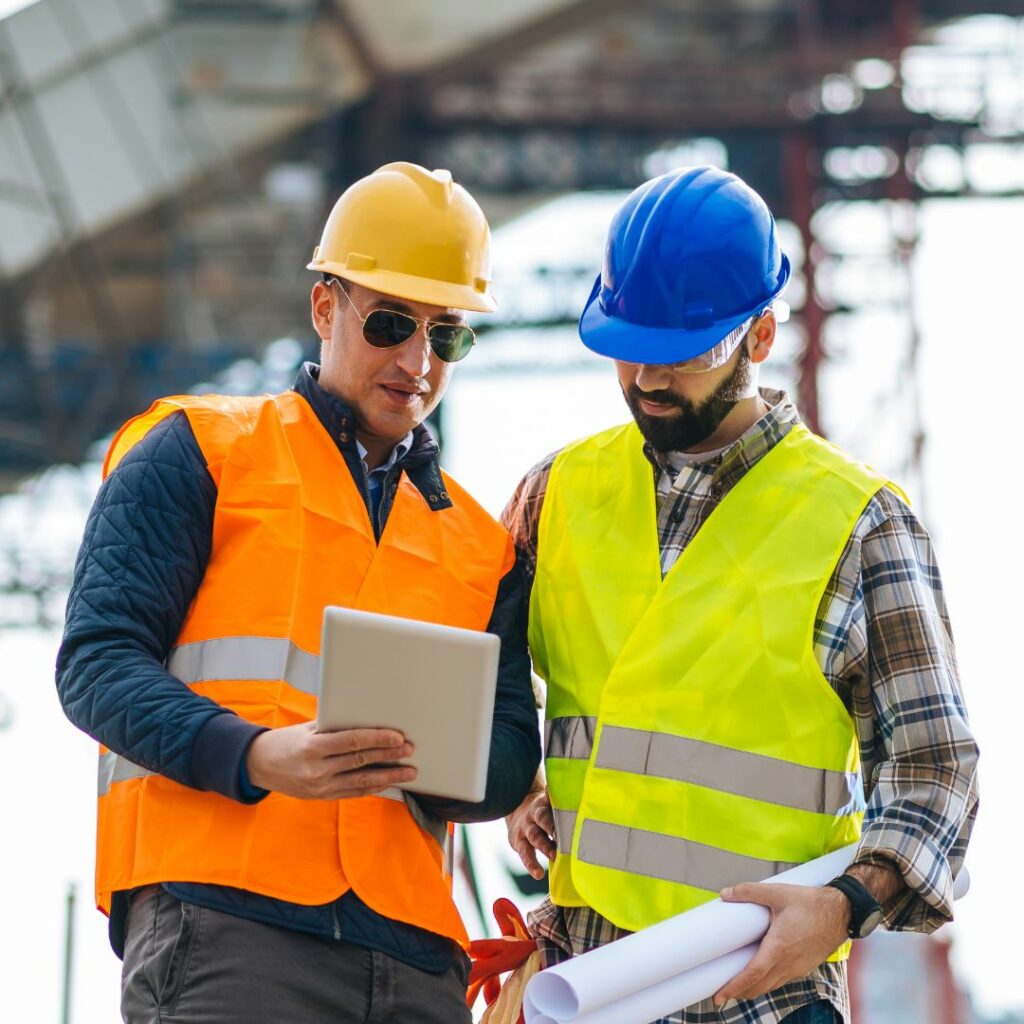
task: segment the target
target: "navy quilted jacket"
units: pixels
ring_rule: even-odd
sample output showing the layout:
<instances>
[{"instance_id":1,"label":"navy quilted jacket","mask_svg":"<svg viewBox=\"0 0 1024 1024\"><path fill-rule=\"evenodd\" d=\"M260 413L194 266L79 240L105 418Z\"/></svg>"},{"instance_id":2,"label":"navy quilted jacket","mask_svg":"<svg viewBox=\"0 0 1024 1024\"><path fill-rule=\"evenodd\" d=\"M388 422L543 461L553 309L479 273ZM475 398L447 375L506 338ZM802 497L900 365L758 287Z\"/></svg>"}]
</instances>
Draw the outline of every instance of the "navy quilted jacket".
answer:
<instances>
[{"instance_id":1,"label":"navy quilted jacket","mask_svg":"<svg viewBox=\"0 0 1024 1024\"><path fill-rule=\"evenodd\" d=\"M243 764L249 744L263 730L184 686L163 667L209 561L216 489L185 415L177 412L159 424L128 454L102 486L88 520L68 603L64 637L57 659L57 689L70 721L111 749L134 762L184 784L250 803L267 795L247 784ZM500 818L518 804L533 778L541 755L525 637L525 584L519 563L501 581L489 628L502 639L487 792L479 805L424 797L420 801L439 816L463 822ZM431 935L381 919L350 894L333 907L300 908L233 890L177 886L174 894L249 917L338 936L340 917L344 938L388 952L429 970L444 967L421 954ZM396 488L399 468L424 494L441 492L437 447L425 427L415 430L412 445L386 479L375 523L382 529ZM351 433L338 430L339 421L352 415L343 403L318 387L317 367L306 364L296 384L332 437L346 436L347 443L336 442L366 500L365 473ZM112 912L111 942L120 953L125 899L121 893Z\"/></svg>"}]
</instances>

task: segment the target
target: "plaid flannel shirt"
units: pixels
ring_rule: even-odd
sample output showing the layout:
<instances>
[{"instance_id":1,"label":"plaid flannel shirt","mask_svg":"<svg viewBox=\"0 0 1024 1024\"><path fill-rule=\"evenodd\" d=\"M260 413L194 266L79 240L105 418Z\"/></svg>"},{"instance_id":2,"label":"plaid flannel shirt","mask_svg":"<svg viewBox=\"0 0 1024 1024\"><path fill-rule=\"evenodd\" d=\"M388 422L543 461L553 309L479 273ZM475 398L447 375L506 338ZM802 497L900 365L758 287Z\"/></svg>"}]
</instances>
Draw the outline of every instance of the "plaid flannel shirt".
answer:
<instances>
[{"instance_id":1,"label":"plaid flannel shirt","mask_svg":"<svg viewBox=\"0 0 1024 1024\"><path fill-rule=\"evenodd\" d=\"M884 909L883 924L890 929L930 932L952 918L952 879L960 868L977 811L976 748L966 716L941 582L929 537L907 504L885 487L871 499L856 524L826 588L815 621L814 648L819 667L852 716L859 741L867 809L856 862L881 862L901 872L907 888ZM677 473L664 456L644 447L653 469L663 574L668 571L724 496L799 420L797 409L783 392L761 389L769 411L739 439L711 459L685 464ZM681 1024L713 1022L774 1024L808 1003L826 998L850 1021L845 964L825 963L808 975L757 999L729 1003L717 1011L709 999L664 1019ZM547 901L529 918L546 966L626 935L590 907L561 908ZM520 483L502 517L527 561L531 580L536 563L538 524L554 453L535 466Z\"/></svg>"}]
</instances>

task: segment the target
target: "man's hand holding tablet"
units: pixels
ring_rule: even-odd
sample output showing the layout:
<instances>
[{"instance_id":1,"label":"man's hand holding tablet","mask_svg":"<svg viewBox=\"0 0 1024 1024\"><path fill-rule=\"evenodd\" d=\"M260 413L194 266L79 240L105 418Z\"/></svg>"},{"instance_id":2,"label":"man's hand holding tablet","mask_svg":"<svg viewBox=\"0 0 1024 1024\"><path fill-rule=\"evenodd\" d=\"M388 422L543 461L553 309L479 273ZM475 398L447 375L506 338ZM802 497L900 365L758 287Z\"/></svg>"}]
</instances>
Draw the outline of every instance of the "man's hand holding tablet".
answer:
<instances>
[{"instance_id":1,"label":"man's hand holding tablet","mask_svg":"<svg viewBox=\"0 0 1024 1024\"><path fill-rule=\"evenodd\" d=\"M394 763L412 756L414 748L398 730L377 728L355 728L329 732L317 732L315 723L302 723L263 732L253 741L247 754L247 769L250 781L254 786L302 799L341 799L373 795L398 784L410 784L416 780L417 768Z\"/></svg>"}]
</instances>

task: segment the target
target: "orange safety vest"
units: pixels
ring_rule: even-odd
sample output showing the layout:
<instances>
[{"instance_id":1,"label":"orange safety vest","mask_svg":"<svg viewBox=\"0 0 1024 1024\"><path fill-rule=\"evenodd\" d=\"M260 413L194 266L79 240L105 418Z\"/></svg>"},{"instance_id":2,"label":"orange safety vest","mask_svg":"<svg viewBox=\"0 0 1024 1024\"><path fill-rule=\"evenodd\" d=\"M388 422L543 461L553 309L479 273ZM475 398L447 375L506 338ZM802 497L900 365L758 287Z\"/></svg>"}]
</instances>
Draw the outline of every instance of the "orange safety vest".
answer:
<instances>
[{"instance_id":1,"label":"orange safety vest","mask_svg":"<svg viewBox=\"0 0 1024 1024\"><path fill-rule=\"evenodd\" d=\"M210 562L168 660L168 669L191 688L256 724L280 728L315 718L323 608L332 604L482 631L488 625L500 579L511 567L515 555L509 534L445 473L443 491L426 499L403 473L382 537L377 541L362 497L339 450L303 397L290 392L262 397L191 396L163 399L120 429L106 458L105 476L153 426L175 411L184 410L218 490ZM329 801L301 800L273 792L255 806L184 786L100 748L96 902L108 914L113 892L151 883L182 881L230 886L305 905L326 904L350 889L378 913L469 944L451 894L451 825L433 818L398 789L373 797ZM454 505L434 511L450 494Z\"/></svg>"}]
</instances>

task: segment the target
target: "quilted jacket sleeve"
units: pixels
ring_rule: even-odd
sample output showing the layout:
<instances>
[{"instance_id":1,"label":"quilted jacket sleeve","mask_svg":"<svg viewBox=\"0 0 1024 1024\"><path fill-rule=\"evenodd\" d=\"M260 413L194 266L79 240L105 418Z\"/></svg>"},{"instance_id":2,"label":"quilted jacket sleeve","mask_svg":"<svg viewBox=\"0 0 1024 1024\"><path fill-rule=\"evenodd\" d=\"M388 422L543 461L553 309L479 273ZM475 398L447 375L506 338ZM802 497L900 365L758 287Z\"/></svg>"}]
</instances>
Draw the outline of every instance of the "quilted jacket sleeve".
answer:
<instances>
[{"instance_id":1,"label":"quilted jacket sleeve","mask_svg":"<svg viewBox=\"0 0 1024 1024\"><path fill-rule=\"evenodd\" d=\"M136 763L186 785L239 799L240 768L249 744L263 730L189 689L163 666L203 576L210 553L216 490L185 414L176 412L151 430L103 484L88 519L68 602L64 635L57 661L56 681L59 696L68 719L109 748Z\"/></svg>"}]
</instances>

